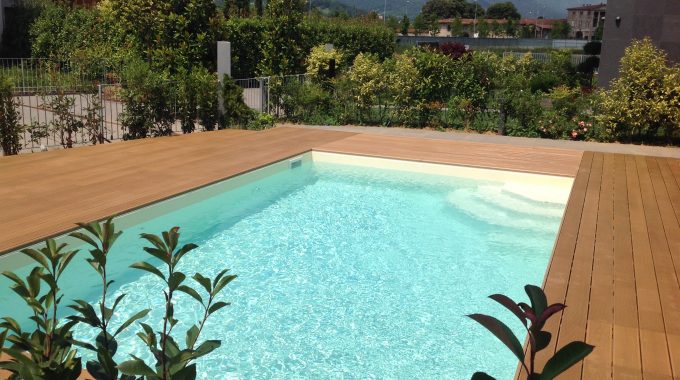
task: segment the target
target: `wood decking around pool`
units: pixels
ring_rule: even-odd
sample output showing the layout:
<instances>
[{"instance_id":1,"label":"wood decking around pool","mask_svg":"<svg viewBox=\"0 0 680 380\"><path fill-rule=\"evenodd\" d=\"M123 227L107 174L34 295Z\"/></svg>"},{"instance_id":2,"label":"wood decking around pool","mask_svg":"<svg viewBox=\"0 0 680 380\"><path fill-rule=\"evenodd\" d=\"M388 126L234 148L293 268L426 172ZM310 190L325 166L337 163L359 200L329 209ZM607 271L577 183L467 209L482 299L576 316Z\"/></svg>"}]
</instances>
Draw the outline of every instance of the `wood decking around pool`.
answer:
<instances>
[{"instance_id":1,"label":"wood decking around pool","mask_svg":"<svg viewBox=\"0 0 680 380\"><path fill-rule=\"evenodd\" d=\"M71 230L75 223L96 220L128 211L311 150L493 168L575 177L574 184L546 277L544 286L551 302L566 302L568 308L547 326L554 336L550 352L573 340L584 340L596 346L592 356L560 378L607 379L680 379L680 160L663 158L596 153L557 149L351 133L308 129L278 128L263 132L231 131L210 132L0 158L0 253Z\"/></svg>"}]
</instances>

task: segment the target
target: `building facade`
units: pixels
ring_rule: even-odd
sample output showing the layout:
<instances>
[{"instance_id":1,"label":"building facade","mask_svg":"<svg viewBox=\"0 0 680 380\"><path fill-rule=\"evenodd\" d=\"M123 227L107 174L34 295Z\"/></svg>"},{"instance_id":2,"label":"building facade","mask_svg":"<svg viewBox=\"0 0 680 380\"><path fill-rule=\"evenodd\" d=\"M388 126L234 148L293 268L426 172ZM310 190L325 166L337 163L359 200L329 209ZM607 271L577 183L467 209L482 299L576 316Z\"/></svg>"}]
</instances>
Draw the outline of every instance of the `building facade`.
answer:
<instances>
[{"instance_id":1,"label":"building facade","mask_svg":"<svg viewBox=\"0 0 680 380\"><path fill-rule=\"evenodd\" d=\"M680 0L609 0L608 16L604 26L604 34L599 75L599 83L604 86L608 86L611 80L618 75L619 63L625 49L633 39L641 39L649 36L657 46L665 50L670 60L680 64Z\"/></svg>"},{"instance_id":2,"label":"building facade","mask_svg":"<svg viewBox=\"0 0 680 380\"><path fill-rule=\"evenodd\" d=\"M596 34L598 29L604 26L606 10L607 5L604 3L595 5L587 4L582 6L570 8L567 9L568 13L567 19L571 29L570 38L592 40Z\"/></svg>"}]
</instances>

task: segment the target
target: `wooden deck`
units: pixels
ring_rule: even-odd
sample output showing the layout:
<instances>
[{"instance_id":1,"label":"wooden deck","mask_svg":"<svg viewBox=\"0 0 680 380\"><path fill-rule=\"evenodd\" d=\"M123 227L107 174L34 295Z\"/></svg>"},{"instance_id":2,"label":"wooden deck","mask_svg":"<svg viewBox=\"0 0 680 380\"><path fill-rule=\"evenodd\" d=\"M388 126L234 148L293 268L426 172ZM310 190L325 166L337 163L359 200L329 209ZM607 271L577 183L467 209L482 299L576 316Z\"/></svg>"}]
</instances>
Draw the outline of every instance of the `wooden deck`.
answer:
<instances>
[{"instance_id":1,"label":"wooden deck","mask_svg":"<svg viewBox=\"0 0 680 380\"><path fill-rule=\"evenodd\" d=\"M550 300L567 303L567 309L547 327L558 339L547 351L560 347L573 340L584 340L597 347L583 364L573 367L563 379L676 379L680 378L680 252L680 161L674 159L586 152L583 157L565 214L544 286Z\"/></svg>"},{"instance_id":2,"label":"wooden deck","mask_svg":"<svg viewBox=\"0 0 680 380\"><path fill-rule=\"evenodd\" d=\"M313 149L325 151L523 171L576 177L544 285L551 302L566 302L568 309L546 327L554 334L552 351L575 339L582 339L596 346L594 353L581 365L573 368L561 378L606 379L680 379L680 161L666 158L619 155L566 150L372 135L305 129L278 128L264 132L224 131L138 141L12 157L0 158L0 252L68 231L79 221L91 221L128 211Z\"/></svg>"}]
</instances>

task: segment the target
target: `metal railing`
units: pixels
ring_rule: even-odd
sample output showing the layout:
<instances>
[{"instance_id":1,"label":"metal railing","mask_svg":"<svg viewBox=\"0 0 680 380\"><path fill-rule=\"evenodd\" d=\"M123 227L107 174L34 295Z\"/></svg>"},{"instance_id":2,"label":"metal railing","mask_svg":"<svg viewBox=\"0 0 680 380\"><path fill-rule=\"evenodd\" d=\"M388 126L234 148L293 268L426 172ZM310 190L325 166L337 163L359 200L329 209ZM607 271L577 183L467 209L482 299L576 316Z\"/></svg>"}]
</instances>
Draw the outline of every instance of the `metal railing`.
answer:
<instances>
[{"instance_id":1,"label":"metal railing","mask_svg":"<svg viewBox=\"0 0 680 380\"><path fill-rule=\"evenodd\" d=\"M235 79L236 84L240 86L243 90L244 101L250 108L259 112L280 115L282 111L281 108L281 99L277 98L276 93L272 94L271 90L272 86L286 86L294 83L303 84L308 78L308 74L293 74L295 75L275 76L259 77L240 79Z\"/></svg>"},{"instance_id":2,"label":"metal railing","mask_svg":"<svg viewBox=\"0 0 680 380\"><path fill-rule=\"evenodd\" d=\"M531 54L533 59L539 62L545 63L550 62L552 56L548 53L540 52L517 52L507 51L503 53L503 58L510 56L516 58L521 58L527 54ZM578 65L585 61L591 55L583 54L571 54L571 63L574 65Z\"/></svg>"}]
</instances>

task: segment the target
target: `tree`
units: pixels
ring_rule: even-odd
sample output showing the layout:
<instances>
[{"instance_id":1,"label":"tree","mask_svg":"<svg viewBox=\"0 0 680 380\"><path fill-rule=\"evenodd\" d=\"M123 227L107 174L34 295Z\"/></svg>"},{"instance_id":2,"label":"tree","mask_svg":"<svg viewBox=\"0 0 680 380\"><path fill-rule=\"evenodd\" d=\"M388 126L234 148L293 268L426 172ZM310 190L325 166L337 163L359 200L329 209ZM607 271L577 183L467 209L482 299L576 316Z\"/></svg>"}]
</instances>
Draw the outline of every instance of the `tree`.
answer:
<instances>
[{"instance_id":1,"label":"tree","mask_svg":"<svg viewBox=\"0 0 680 380\"><path fill-rule=\"evenodd\" d=\"M490 27L489 23L485 20L480 20L480 21L477 26L477 31L479 35L480 38L487 38L489 35L490 31Z\"/></svg>"},{"instance_id":2,"label":"tree","mask_svg":"<svg viewBox=\"0 0 680 380\"><path fill-rule=\"evenodd\" d=\"M592 39L595 40L601 41L603 38L603 33L604 23L600 23L596 29L595 31Z\"/></svg>"},{"instance_id":3,"label":"tree","mask_svg":"<svg viewBox=\"0 0 680 380\"><path fill-rule=\"evenodd\" d=\"M503 27L499 22L495 21L491 21L491 33L494 38L495 38L499 37L502 33Z\"/></svg>"},{"instance_id":4,"label":"tree","mask_svg":"<svg viewBox=\"0 0 680 380\"><path fill-rule=\"evenodd\" d=\"M517 22L512 19L508 19L506 24L504 30L506 37L516 37L517 31Z\"/></svg>"},{"instance_id":5,"label":"tree","mask_svg":"<svg viewBox=\"0 0 680 380\"><path fill-rule=\"evenodd\" d=\"M550 37L554 39L561 39L568 38L569 34L571 30L571 27L569 23L565 21L558 21L553 24L553 28L550 33Z\"/></svg>"},{"instance_id":6,"label":"tree","mask_svg":"<svg viewBox=\"0 0 680 380\"><path fill-rule=\"evenodd\" d=\"M435 36L439 34L440 30L438 19L434 18L428 18L427 21L427 25L428 31L431 36Z\"/></svg>"},{"instance_id":7,"label":"tree","mask_svg":"<svg viewBox=\"0 0 680 380\"><path fill-rule=\"evenodd\" d=\"M422 13L418 15L417 15L414 20L413 26L416 35L419 35L423 33L428 29L428 25L426 20L422 14Z\"/></svg>"},{"instance_id":8,"label":"tree","mask_svg":"<svg viewBox=\"0 0 680 380\"><path fill-rule=\"evenodd\" d=\"M460 36L463 32L463 25L461 19L457 16L451 24L451 31L450 29L451 36L455 36L453 37Z\"/></svg>"},{"instance_id":9,"label":"tree","mask_svg":"<svg viewBox=\"0 0 680 380\"><path fill-rule=\"evenodd\" d=\"M421 12L427 17L434 17L438 19L458 17L473 18L474 16L475 5L463 0L428 0L422 7ZM484 12L482 6L477 5L478 12L477 16L483 15Z\"/></svg>"},{"instance_id":10,"label":"tree","mask_svg":"<svg viewBox=\"0 0 680 380\"><path fill-rule=\"evenodd\" d=\"M390 29L396 31L394 32L398 32L400 29L400 21L394 16L389 16L386 21L386 24Z\"/></svg>"},{"instance_id":11,"label":"tree","mask_svg":"<svg viewBox=\"0 0 680 380\"><path fill-rule=\"evenodd\" d=\"M493 19L509 19L520 20L521 16L514 4L511 2L503 2L494 4L488 7L486 11L486 17Z\"/></svg>"},{"instance_id":12,"label":"tree","mask_svg":"<svg viewBox=\"0 0 680 380\"><path fill-rule=\"evenodd\" d=\"M263 0L255 0L255 7L256 15L258 16L262 16L263 14Z\"/></svg>"},{"instance_id":13,"label":"tree","mask_svg":"<svg viewBox=\"0 0 680 380\"><path fill-rule=\"evenodd\" d=\"M198 62L207 62L215 43L211 20L218 14L213 0L186 0L164 1L160 2L155 0L110 0L102 4L102 18L113 20L114 30L120 40L126 42L126 47L132 42L138 53L152 63L155 68L175 72L178 67L191 67Z\"/></svg>"},{"instance_id":14,"label":"tree","mask_svg":"<svg viewBox=\"0 0 680 380\"><path fill-rule=\"evenodd\" d=\"M302 32L301 27L303 16L302 12L303 4L300 0L271 0L267 2L266 15L270 20L264 35L263 48L264 57L260 65L260 72L264 75L278 75L295 74L301 66L304 59L304 54L300 45L292 42L296 41L300 41Z\"/></svg>"},{"instance_id":15,"label":"tree","mask_svg":"<svg viewBox=\"0 0 680 380\"><path fill-rule=\"evenodd\" d=\"M400 26L401 29L400 30L401 35L405 36L408 35L408 30L410 25L410 21L407 15L404 15L402 18Z\"/></svg>"}]
</instances>

